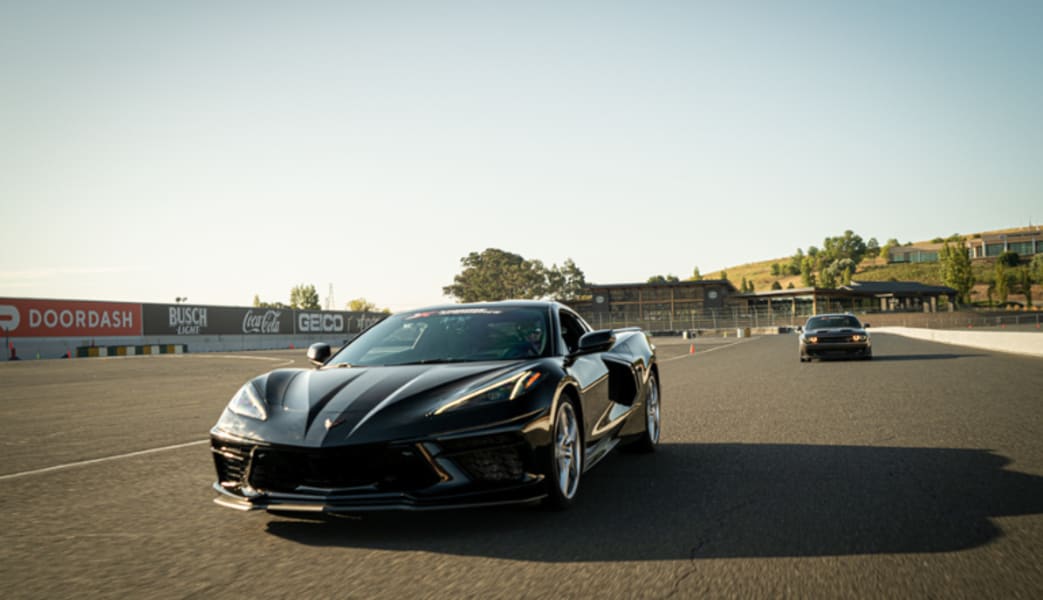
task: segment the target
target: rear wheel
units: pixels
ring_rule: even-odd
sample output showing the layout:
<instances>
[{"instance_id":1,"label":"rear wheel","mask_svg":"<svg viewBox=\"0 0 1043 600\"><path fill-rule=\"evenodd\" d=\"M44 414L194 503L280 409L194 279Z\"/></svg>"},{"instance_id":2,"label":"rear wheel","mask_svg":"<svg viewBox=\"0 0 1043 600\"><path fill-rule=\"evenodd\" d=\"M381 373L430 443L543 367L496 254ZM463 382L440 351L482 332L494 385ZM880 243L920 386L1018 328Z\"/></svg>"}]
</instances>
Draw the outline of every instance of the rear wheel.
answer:
<instances>
[{"instance_id":1,"label":"rear wheel","mask_svg":"<svg viewBox=\"0 0 1043 600\"><path fill-rule=\"evenodd\" d=\"M547 482L548 492L546 504L553 508L562 509L571 505L578 493L583 464L583 444L579 421L573 400L566 396L562 396L554 418L551 443L550 462L547 472L548 478Z\"/></svg>"},{"instance_id":2,"label":"rear wheel","mask_svg":"<svg viewBox=\"0 0 1043 600\"><path fill-rule=\"evenodd\" d=\"M658 445L661 431L661 418L660 391L657 376L653 373L650 378L649 385L645 401L645 430L634 443L628 448L638 452L653 452Z\"/></svg>"}]
</instances>

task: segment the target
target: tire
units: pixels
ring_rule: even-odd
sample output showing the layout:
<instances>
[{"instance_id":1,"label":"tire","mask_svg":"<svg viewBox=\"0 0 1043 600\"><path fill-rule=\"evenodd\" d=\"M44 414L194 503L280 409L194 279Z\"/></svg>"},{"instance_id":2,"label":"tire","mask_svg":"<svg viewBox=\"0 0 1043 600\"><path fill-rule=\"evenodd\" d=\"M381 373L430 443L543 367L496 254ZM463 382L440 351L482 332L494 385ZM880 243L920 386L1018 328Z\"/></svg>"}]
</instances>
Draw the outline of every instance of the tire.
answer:
<instances>
[{"instance_id":1,"label":"tire","mask_svg":"<svg viewBox=\"0 0 1043 600\"><path fill-rule=\"evenodd\" d=\"M582 429L574 402L569 396L562 396L554 416L551 434L551 444L547 474L547 494L545 505L554 509L563 509L572 505L577 497L583 470L583 448Z\"/></svg>"},{"instance_id":2,"label":"tire","mask_svg":"<svg viewBox=\"0 0 1043 600\"><path fill-rule=\"evenodd\" d=\"M645 425L644 430L637 439L626 448L629 450L644 453L650 453L655 451L659 442L661 430L661 410L659 385L657 376L653 373L650 379L649 388L645 401Z\"/></svg>"}]
</instances>

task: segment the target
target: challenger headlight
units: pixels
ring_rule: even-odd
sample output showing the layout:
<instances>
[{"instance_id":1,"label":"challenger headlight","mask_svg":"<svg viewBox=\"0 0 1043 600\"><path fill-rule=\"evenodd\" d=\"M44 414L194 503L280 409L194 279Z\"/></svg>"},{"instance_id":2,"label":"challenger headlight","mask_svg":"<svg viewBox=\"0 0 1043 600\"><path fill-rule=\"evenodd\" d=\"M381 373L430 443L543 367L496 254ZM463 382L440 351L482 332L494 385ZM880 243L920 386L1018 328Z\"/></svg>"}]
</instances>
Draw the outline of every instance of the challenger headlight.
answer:
<instances>
[{"instance_id":1,"label":"challenger headlight","mask_svg":"<svg viewBox=\"0 0 1043 600\"><path fill-rule=\"evenodd\" d=\"M240 388L228 405L229 410L238 415L264 421L267 419L267 405L259 396L252 383L247 383Z\"/></svg>"},{"instance_id":2,"label":"challenger headlight","mask_svg":"<svg viewBox=\"0 0 1043 600\"><path fill-rule=\"evenodd\" d=\"M818 341L818 337L816 336L808 336L804 339L809 343L817 343Z\"/></svg>"},{"instance_id":3,"label":"challenger headlight","mask_svg":"<svg viewBox=\"0 0 1043 600\"><path fill-rule=\"evenodd\" d=\"M867 340L868 339L866 335L857 334L852 336L852 338L851 338L853 342L863 342Z\"/></svg>"},{"instance_id":4,"label":"challenger headlight","mask_svg":"<svg viewBox=\"0 0 1043 600\"><path fill-rule=\"evenodd\" d=\"M512 400L522 395L535 385L542 375L539 371L527 370L469 392L465 391L462 396L453 399L437 408L433 414L438 415L450 410L466 405L474 406L474 405Z\"/></svg>"}]
</instances>

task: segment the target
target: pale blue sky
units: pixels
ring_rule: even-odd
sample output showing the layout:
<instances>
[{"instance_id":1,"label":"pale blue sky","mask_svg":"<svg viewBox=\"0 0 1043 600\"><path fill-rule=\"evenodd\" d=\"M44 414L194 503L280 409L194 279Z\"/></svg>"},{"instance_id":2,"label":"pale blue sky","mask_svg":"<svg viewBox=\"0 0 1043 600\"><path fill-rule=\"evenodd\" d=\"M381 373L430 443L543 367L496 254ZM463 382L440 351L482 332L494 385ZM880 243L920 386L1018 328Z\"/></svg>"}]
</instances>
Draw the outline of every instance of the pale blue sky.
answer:
<instances>
[{"instance_id":1,"label":"pale blue sky","mask_svg":"<svg viewBox=\"0 0 1043 600\"><path fill-rule=\"evenodd\" d=\"M163 302L187 295L193 303L246 305L254 298L287 301L292 285L311 282L324 298L331 283L339 307L359 295L396 310L439 302L466 254L493 246L552 264L572 258L594 283L642 281L652 274L689 274L784 256L851 228L863 237L907 241L1043 222L1043 1L790 2L52 2L4 2L0 12L0 295Z\"/></svg>"}]
</instances>

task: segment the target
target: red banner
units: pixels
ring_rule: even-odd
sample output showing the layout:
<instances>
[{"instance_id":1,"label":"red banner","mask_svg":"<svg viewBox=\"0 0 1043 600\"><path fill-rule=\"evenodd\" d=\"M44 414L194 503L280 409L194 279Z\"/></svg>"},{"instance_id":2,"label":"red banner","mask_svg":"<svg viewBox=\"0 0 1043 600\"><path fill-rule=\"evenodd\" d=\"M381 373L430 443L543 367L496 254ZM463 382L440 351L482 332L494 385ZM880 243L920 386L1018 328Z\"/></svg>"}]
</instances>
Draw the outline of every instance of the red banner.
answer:
<instances>
[{"instance_id":1,"label":"red banner","mask_svg":"<svg viewBox=\"0 0 1043 600\"><path fill-rule=\"evenodd\" d=\"M0 298L0 334L12 337L71 337L142 336L142 308L140 304L85 301L48 300Z\"/></svg>"}]
</instances>

